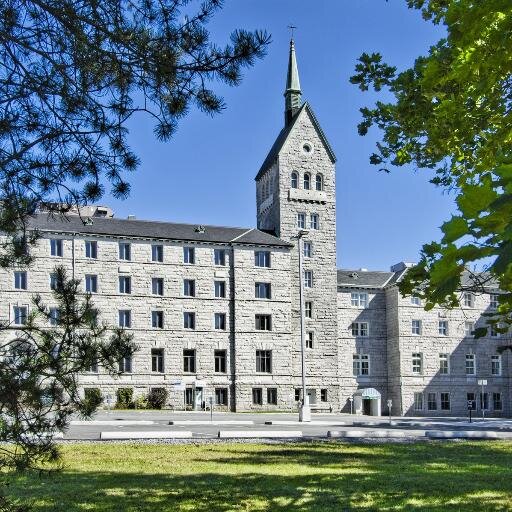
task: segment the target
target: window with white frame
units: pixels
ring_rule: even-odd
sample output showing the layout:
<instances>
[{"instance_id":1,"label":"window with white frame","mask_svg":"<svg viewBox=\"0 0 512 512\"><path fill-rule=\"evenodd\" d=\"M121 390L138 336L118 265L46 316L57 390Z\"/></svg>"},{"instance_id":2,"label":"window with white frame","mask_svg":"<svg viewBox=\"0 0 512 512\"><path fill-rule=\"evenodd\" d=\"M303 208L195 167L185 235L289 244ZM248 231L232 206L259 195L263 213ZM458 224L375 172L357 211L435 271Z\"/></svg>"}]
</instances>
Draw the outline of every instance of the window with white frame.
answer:
<instances>
[{"instance_id":1,"label":"window with white frame","mask_svg":"<svg viewBox=\"0 0 512 512\"><path fill-rule=\"evenodd\" d=\"M434 392L429 392L427 395L427 409L431 411L436 410L437 410L437 394Z\"/></svg>"},{"instance_id":2,"label":"window with white frame","mask_svg":"<svg viewBox=\"0 0 512 512\"><path fill-rule=\"evenodd\" d=\"M195 329L196 322L195 313L196 312L184 312L183 315L183 325L185 329Z\"/></svg>"},{"instance_id":3,"label":"window with white frame","mask_svg":"<svg viewBox=\"0 0 512 512\"><path fill-rule=\"evenodd\" d=\"M488 410L489 408L488 393L486 392L482 393L479 393L480 409L483 410Z\"/></svg>"},{"instance_id":4,"label":"window with white frame","mask_svg":"<svg viewBox=\"0 0 512 512\"><path fill-rule=\"evenodd\" d=\"M130 243L122 242L120 243L119 244L119 258L120 260L129 261L131 260L131 247Z\"/></svg>"},{"instance_id":5,"label":"window with white frame","mask_svg":"<svg viewBox=\"0 0 512 512\"><path fill-rule=\"evenodd\" d=\"M304 241L303 244L303 256L309 258L313 257L312 256L312 243L308 241Z\"/></svg>"},{"instance_id":6,"label":"window with white frame","mask_svg":"<svg viewBox=\"0 0 512 512\"><path fill-rule=\"evenodd\" d=\"M58 281L58 277L56 273L51 273L49 277L50 277L50 289L52 290L56 290L57 288Z\"/></svg>"},{"instance_id":7,"label":"window with white frame","mask_svg":"<svg viewBox=\"0 0 512 512\"><path fill-rule=\"evenodd\" d=\"M214 313L214 328L217 330L226 330L226 314L224 313Z\"/></svg>"},{"instance_id":8,"label":"window with white frame","mask_svg":"<svg viewBox=\"0 0 512 512\"><path fill-rule=\"evenodd\" d=\"M196 292L195 291L195 280L189 279L185 279L183 282L183 295L187 297L195 297Z\"/></svg>"},{"instance_id":9,"label":"window with white frame","mask_svg":"<svg viewBox=\"0 0 512 512\"><path fill-rule=\"evenodd\" d=\"M493 309L497 309L499 304L499 294L490 294L490 308Z\"/></svg>"},{"instance_id":10,"label":"window with white frame","mask_svg":"<svg viewBox=\"0 0 512 512\"><path fill-rule=\"evenodd\" d=\"M414 404L413 406L415 411L422 411L423 409L423 393L419 392L415 392L414 395Z\"/></svg>"},{"instance_id":11,"label":"window with white frame","mask_svg":"<svg viewBox=\"0 0 512 512\"><path fill-rule=\"evenodd\" d=\"M98 253L97 246L97 242L95 241L85 241L85 257L91 259L97 259Z\"/></svg>"},{"instance_id":12,"label":"window with white frame","mask_svg":"<svg viewBox=\"0 0 512 512\"><path fill-rule=\"evenodd\" d=\"M119 276L119 293L124 294L131 294L131 277L127 276Z\"/></svg>"},{"instance_id":13,"label":"window with white frame","mask_svg":"<svg viewBox=\"0 0 512 512\"><path fill-rule=\"evenodd\" d=\"M323 176L320 174L316 174L315 183L315 187L317 191L322 191L323 189Z\"/></svg>"},{"instance_id":14,"label":"window with white frame","mask_svg":"<svg viewBox=\"0 0 512 512\"><path fill-rule=\"evenodd\" d=\"M271 405L277 405L277 388L267 388L267 403Z\"/></svg>"},{"instance_id":15,"label":"window with white frame","mask_svg":"<svg viewBox=\"0 0 512 512\"><path fill-rule=\"evenodd\" d=\"M305 190L309 190L311 187L311 175L308 173L304 173L303 182L303 187Z\"/></svg>"},{"instance_id":16,"label":"window with white frame","mask_svg":"<svg viewBox=\"0 0 512 512\"><path fill-rule=\"evenodd\" d=\"M313 230L319 230L319 216L317 213L314 213L310 214L310 223L309 228Z\"/></svg>"},{"instance_id":17,"label":"window with white frame","mask_svg":"<svg viewBox=\"0 0 512 512\"><path fill-rule=\"evenodd\" d=\"M271 316L270 314L256 314L255 317L255 329L257 330L270 331L272 327Z\"/></svg>"},{"instance_id":18,"label":"window with white frame","mask_svg":"<svg viewBox=\"0 0 512 512\"><path fill-rule=\"evenodd\" d=\"M261 373L272 373L272 350L256 350L256 372Z\"/></svg>"},{"instance_id":19,"label":"window with white frame","mask_svg":"<svg viewBox=\"0 0 512 512\"><path fill-rule=\"evenodd\" d=\"M26 290L27 288L27 272L25 271L15 271L14 274L14 288L20 290Z\"/></svg>"},{"instance_id":20,"label":"window with white frame","mask_svg":"<svg viewBox=\"0 0 512 512\"><path fill-rule=\"evenodd\" d=\"M439 320L438 323L438 333L443 336L447 336L448 334L448 321L444 320Z\"/></svg>"},{"instance_id":21,"label":"window with white frame","mask_svg":"<svg viewBox=\"0 0 512 512\"><path fill-rule=\"evenodd\" d=\"M214 281L214 296L217 298L225 298L226 296L226 282L224 281Z\"/></svg>"},{"instance_id":22,"label":"window with white frame","mask_svg":"<svg viewBox=\"0 0 512 512\"><path fill-rule=\"evenodd\" d=\"M351 331L353 336L362 337L367 337L369 334L369 323L367 322L353 322L351 325Z\"/></svg>"},{"instance_id":23,"label":"window with white frame","mask_svg":"<svg viewBox=\"0 0 512 512\"><path fill-rule=\"evenodd\" d=\"M60 257L64 256L63 255L63 243L62 239L50 239L50 252L51 256Z\"/></svg>"},{"instance_id":24,"label":"window with white frame","mask_svg":"<svg viewBox=\"0 0 512 512\"><path fill-rule=\"evenodd\" d=\"M158 348L152 348L151 350L152 372L159 373L164 373L164 349Z\"/></svg>"},{"instance_id":25,"label":"window with white frame","mask_svg":"<svg viewBox=\"0 0 512 512\"><path fill-rule=\"evenodd\" d=\"M307 288L312 288L313 286L313 271L309 270L305 270L304 273L304 287Z\"/></svg>"},{"instance_id":26,"label":"window with white frame","mask_svg":"<svg viewBox=\"0 0 512 512\"><path fill-rule=\"evenodd\" d=\"M351 304L353 307L357 307L366 308L368 304L368 295L367 293L357 292L352 292L351 295Z\"/></svg>"},{"instance_id":27,"label":"window with white frame","mask_svg":"<svg viewBox=\"0 0 512 512\"><path fill-rule=\"evenodd\" d=\"M228 404L228 388L224 387L220 388L215 387L215 405L220 406L227 406Z\"/></svg>"},{"instance_id":28,"label":"window with white frame","mask_svg":"<svg viewBox=\"0 0 512 512\"><path fill-rule=\"evenodd\" d=\"M421 353L412 353L412 373L414 374L421 375L423 371L423 354Z\"/></svg>"},{"instance_id":29,"label":"window with white frame","mask_svg":"<svg viewBox=\"0 0 512 512\"><path fill-rule=\"evenodd\" d=\"M193 247L184 247L183 250L183 262L186 264L195 264L195 248Z\"/></svg>"},{"instance_id":30,"label":"window with white frame","mask_svg":"<svg viewBox=\"0 0 512 512\"><path fill-rule=\"evenodd\" d=\"M370 372L369 371L369 355L365 354L353 354L353 376L368 376Z\"/></svg>"},{"instance_id":31,"label":"window with white frame","mask_svg":"<svg viewBox=\"0 0 512 512\"><path fill-rule=\"evenodd\" d=\"M470 307L470 308L474 307L474 295L470 292L464 292L463 297L463 303L465 307Z\"/></svg>"},{"instance_id":32,"label":"window with white frame","mask_svg":"<svg viewBox=\"0 0 512 512\"><path fill-rule=\"evenodd\" d=\"M163 329L164 327L164 312L155 310L156 311L152 311L151 315L152 321L152 327L156 329Z\"/></svg>"},{"instance_id":33,"label":"window with white frame","mask_svg":"<svg viewBox=\"0 0 512 512\"><path fill-rule=\"evenodd\" d=\"M439 373L444 375L448 375L450 373L449 354L447 353L440 353L439 356Z\"/></svg>"},{"instance_id":34,"label":"window with white frame","mask_svg":"<svg viewBox=\"0 0 512 512\"><path fill-rule=\"evenodd\" d=\"M300 213L297 213L297 227L300 229L305 229L306 225L306 214L302 212L298 212Z\"/></svg>"},{"instance_id":35,"label":"window with white frame","mask_svg":"<svg viewBox=\"0 0 512 512\"><path fill-rule=\"evenodd\" d=\"M472 334L474 330L474 322L470 321L465 321L464 326L464 335L467 337L472 336Z\"/></svg>"},{"instance_id":36,"label":"window with white frame","mask_svg":"<svg viewBox=\"0 0 512 512\"><path fill-rule=\"evenodd\" d=\"M291 188L297 189L298 187L298 173L294 171L294 172L291 173Z\"/></svg>"},{"instance_id":37,"label":"window with white frame","mask_svg":"<svg viewBox=\"0 0 512 512\"><path fill-rule=\"evenodd\" d=\"M97 275L87 274L85 276L85 291L88 293L97 293L98 289L98 280Z\"/></svg>"},{"instance_id":38,"label":"window with white frame","mask_svg":"<svg viewBox=\"0 0 512 512\"><path fill-rule=\"evenodd\" d=\"M494 392L493 395L493 409L496 411L501 411L503 407L502 402L502 396L500 392Z\"/></svg>"},{"instance_id":39,"label":"window with white frame","mask_svg":"<svg viewBox=\"0 0 512 512\"><path fill-rule=\"evenodd\" d=\"M411 321L411 333L414 335L421 335L422 325L422 324L421 320L416 320L416 319Z\"/></svg>"},{"instance_id":40,"label":"window with white frame","mask_svg":"<svg viewBox=\"0 0 512 512\"><path fill-rule=\"evenodd\" d=\"M271 266L271 260L270 251L265 251L259 250L261 251L255 251L255 266L259 267L263 267L270 268Z\"/></svg>"},{"instance_id":41,"label":"window with white frame","mask_svg":"<svg viewBox=\"0 0 512 512\"><path fill-rule=\"evenodd\" d=\"M162 278L152 278L152 294L155 295L163 296L164 294L164 279Z\"/></svg>"},{"instance_id":42,"label":"window with white frame","mask_svg":"<svg viewBox=\"0 0 512 512\"><path fill-rule=\"evenodd\" d=\"M475 375L476 373L476 367L475 360L476 362L475 354L466 354L465 357L465 371L466 375Z\"/></svg>"},{"instance_id":43,"label":"window with white frame","mask_svg":"<svg viewBox=\"0 0 512 512\"><path fill-rule=\"evenodd\" d=\"M445 410L446 411L451 409L450 398L450 393L448 392L441 392L440 395L440 400L441 410Z\"/></svg>"},{"instance_id":44,"label":"window with white frame","mask_svg":"<svg viewBox=\"0 0 512 512\"><path fill-rule=\"evenodd\" d=\"M119 371L122 373L132 373L132 356L124 356L126 357L122 357L119 361Z\"/></svg>"},{"instance_id":45,"label":"window with white frame","mask_svg":"<svg viewBox=\"0 0 512 512\"><path fill-rule=\"evenodd\" d=\"M314 332L312 331L308 331L306 334L306 348L309 349L313 349L314 347Z\"/></svg>"},{"instance_id":46,"label":"window with white frame","mask_svg":"<svg viewBox=\"0 0 512 512\"><path fill-rule=\"evenodd\" d=\"M223 349L214 350L214 369L215 373L227 373L227 351Z\"/></svg>"},{"instance_id":47,"label":"window with white frame","mask_svg":"<svg viewBox=\"0 0 512 512\"><path fill-rule=\"evenodd\" d=\"M52 307L50 308L49 309L49 322L50 326L57 326L60 317L60 313L58 308L56 307Z\"/></svg>"},{"instance_id":48,"label":"window with white frame","mask_svg":"<svg viewBox=\"0 0 512 512\"><path fill-rule=\"evenodd\" d=\"M421 299L419 297L415 296L411 296L410 299L410 301L412 305L421 306Z\"/></svg>"},{"instance_id":49,"label":"window with white frame","mask_svg":"<svg viewBox=\"0 0 512 512\"><path fill-rule=\"evenodd\" d=\"M225 266L226 264L226 253L225 249L214 249L214 264L217 266Z\"/></svg>"},{"instance_id":50,"label":"window with white frame","mask_svg":"<svg viewBox=\"0 0 512 512\"><path fill-rule=\"evenodd\" d=\"M305 317L308 318L312 318L313 316L313 302L311 301L305 301Z\"/></svg>"},{"instance_id":51,"label":"window with white frame","mask_svg":"<svg viewBox=\"0 0 512 512\"><path fill-rule=\"evenodd\" d=\"M491 358L491 374L494 376L501 376L501 366L502 368L501 361L501 355L492 355Z\"/></svg>"},{"instance_id":52,"label":"window with white frame","mask_svg":"<svg viewBox=\"0 0 512 512\"><path fill-rule=\"evenodd\" d=\"M271 299L271 283L257 282L255 284L255 298L262 299Z\"/></svg>"},{"instance_id":53,"label":"window with white frame","mask_svg":"<svg viewBox=\"0 0 512 512\"><path fill-rule=\"evenodd\" d=\"M131 326L131 310L118 310L119 327L130 328Z\"/></svg>"},{"instance_id":54,"label":"window with white frame","mask_svg":"<svg viewBox=\"0 0 512 512\"><path fill-rule=\"evenodd\" d=\"M155 262L163 262L163 259L164 249L163 245L152 245L152 261Z\"/></svg>"}]
</instances>

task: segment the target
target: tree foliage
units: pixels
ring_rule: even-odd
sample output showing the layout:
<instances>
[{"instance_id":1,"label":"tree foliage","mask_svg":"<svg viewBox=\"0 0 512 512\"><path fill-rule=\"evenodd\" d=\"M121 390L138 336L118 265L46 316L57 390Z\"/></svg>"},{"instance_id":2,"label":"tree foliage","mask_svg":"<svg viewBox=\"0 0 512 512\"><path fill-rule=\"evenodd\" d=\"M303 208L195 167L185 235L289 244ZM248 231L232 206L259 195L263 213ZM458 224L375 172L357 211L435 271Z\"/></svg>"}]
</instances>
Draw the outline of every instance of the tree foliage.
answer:
<instances>
[{"instance_id":1,"label":"tree foliage","mask_svg":"<svg viewBox=\"0 0 512 512\"><path fill-rule=\"evenodd\" d=\"M231 34L229 43L221 47L210 41L206 25L222 5L221 0L205 0L192 8L189 0L5 0L0 5L0 200L5 207L0 210L0 230L11 236L3 246L4 254L0 263L28 259L26 226L26 219L44 202L52 202L59 211L66 211L71 205L97 201L109 183L114 197L126 197L130 187L124 175L137 167L138 159L127 143L127 121L137 114L144 114L153 119L156 138L166 141L173 135L179 121L193 105L210 114L219 112L225 107L222 99L210 86L219 81L234 86L240 83L243 69L264 55L269 38L265 32L238 30Z\"/></svg>"},{"instance_id":2,"label":"tree foliage","mask_svg":"<svg viewBox=\"0 0 512 512\"><path fill-rule=\"evenodd\" d=\"M91 416L98 404L82 397L79 392L79 375L94 365L100 365L113 376L118 374L118 362L123 357L130 356L135 350L131 335L120 329L111 329L100 321L89 294L84 297L79 290L80 284L79 280L69 279L64 268L56 268L56 286L53 299L55 306L49 307L40 296L35 296L32 310L24 325L5 324L0 326L3 331L0 343L0 442L9 443L0 445L0 467L10 467L18 470L33 466L38 463L53 462L58 459L58 451L54 443L55 433L65 430L71 415L76 413L85 417Z\"/></svg>"},{"instance_id":3,"label":"tree foliage","mask_svg":"<svg viewBox=\"0 0 512 512\"><path fill-rule=\"evenodd\" d=\"M490 323L502 323L504 329L512 323L512 3L508 0L408 0L408 7L421 10L425 20L445 26L446 36L431 47L428 55L418 57L411 68L398 72L396 68L386 64L379 53L362 54L350 81L364 91L372 87L377 91L386 88L394 99L388 102L378 101L371 107L361 108L363 118L357 130L364 136L373 125L382 130L382 138L369 160L380 167L409 165L435 170L432 183L455 190L458 212L442 225L443 239L423 246L419 263L410 270L400 287L403 294L415 293L426 299L427 309L437 304L452 307L458 304L460 289L479 291L492 286L501 288L498 312L489 318ZM470 279L465 278L470 267L478 262L487 272L471 274ZM483 328L477 335L486 334Z\"/></svg>"}]
</instances>

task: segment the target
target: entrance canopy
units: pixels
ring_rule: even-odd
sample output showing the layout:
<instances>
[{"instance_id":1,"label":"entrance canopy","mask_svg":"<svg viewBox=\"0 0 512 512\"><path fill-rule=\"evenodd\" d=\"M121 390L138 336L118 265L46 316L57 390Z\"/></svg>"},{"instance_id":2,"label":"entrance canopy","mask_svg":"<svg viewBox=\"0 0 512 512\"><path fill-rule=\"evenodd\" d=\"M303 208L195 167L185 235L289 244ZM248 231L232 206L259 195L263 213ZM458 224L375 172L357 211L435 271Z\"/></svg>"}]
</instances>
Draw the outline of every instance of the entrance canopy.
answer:
<instances>
[{"instance_id":1,"label":"entrance canopy","mask_svg":"<svg viewBox=\"0 0 512 512\"><path fill-rule=\"evenodd\" d=\"M379 399L381 398L381 394L374 388L363 388L365 389L361 389L357 390L354 394L354 398L355 397L357 396L362 398L363 399Z\"/></svg>"}]
</instances>

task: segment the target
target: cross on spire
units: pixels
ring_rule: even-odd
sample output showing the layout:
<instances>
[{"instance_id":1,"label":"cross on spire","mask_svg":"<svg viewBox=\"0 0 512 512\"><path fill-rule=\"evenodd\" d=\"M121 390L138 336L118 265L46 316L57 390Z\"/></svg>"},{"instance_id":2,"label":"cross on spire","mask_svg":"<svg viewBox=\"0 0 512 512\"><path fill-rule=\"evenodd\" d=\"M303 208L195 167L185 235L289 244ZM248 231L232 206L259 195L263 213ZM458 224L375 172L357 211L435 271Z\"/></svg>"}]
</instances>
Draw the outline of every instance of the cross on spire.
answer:
<instances>
[{"instance_id":1,"label":"cross on spire","mask_svg":"<svg viewBox=\"0 0 512 512\"><path fill-rule=\"evenodd\" d=\"M295 26L292 24L291 24L286 27L290 29L290 32L291 40L293 40L294 32L295 29L297 29L297 26Z\"/></svg>"}]
</instances>

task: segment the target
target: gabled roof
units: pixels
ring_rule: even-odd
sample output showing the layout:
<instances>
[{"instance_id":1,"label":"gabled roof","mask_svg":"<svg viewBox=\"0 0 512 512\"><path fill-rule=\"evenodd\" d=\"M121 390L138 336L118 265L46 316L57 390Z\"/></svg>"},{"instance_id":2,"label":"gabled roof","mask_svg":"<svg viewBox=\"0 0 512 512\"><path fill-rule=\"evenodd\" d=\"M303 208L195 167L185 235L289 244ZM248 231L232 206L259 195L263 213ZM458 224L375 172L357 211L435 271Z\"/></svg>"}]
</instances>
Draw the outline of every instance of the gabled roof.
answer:
<instances>
[{"instance_id":1,"label":"gabled roof","mask_svg":"<svg viewBox=\"0 0 512 512\"><path fill-rule=\"evenodd\" d=\"M58 216L41 213L31 218L29 228L44 232L75 233L82 234L153 239L215 243L230 243L282 247L291 247L291 244L258 229L232 227L202 226L203 230L198 229L198 224L187 224L139 220L98 217L86 217L90 223L85 224L78 215Z\"/></svg>"},{"instance_id":2,"label":"gabled roof","mask_svg":"<svg viewBox=\"0 0 512 512\"><path fill-rule=\"evenodd\" d=\"M337 269L337 282L338 286L369 288L382 288L395 276L395 272L377 271L367 271L343 269Z\"/></svg>"},{"instance_id":3,"label":"gabled roof","mask_svg":"<svg viewBox=\"0 0 512 512\"><path fill-rule=\"evenodd\" d=\"M304 109L307 111L311 117L313 124L329 155L333 163L336 162L336 157L333 150L328 141L313 111L308 102L304 102L300 109L295 114L291 120L280 132L265 159L258 173L254 179L257 180L271 167L285 143L288 137L296 123L298 118Z\"/></svg>"}]
</instances>

